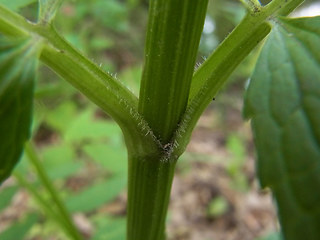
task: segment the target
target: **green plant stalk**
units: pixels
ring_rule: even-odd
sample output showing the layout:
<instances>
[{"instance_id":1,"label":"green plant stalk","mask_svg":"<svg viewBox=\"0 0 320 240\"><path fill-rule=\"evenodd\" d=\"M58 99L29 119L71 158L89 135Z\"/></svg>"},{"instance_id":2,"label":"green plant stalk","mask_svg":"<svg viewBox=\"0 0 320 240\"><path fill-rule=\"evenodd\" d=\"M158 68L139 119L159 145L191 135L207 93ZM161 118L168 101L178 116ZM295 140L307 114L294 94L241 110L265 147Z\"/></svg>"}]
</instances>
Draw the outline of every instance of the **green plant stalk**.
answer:
<instances>
[{"instance_id":1,"label":"green plant stalk","mask_svg":"<svg viewBox=\"0 0 320 240\"><path fill-rule=\"evenodd\" d=\"M26 20L19 15L5 8L0 5L0 32L12 36L35 35L39 35L50 41L45 43L41 56L41 60L79 90L91 100L108 113L117 121L124 132L127 144L130 148L145 143L153 145L151 151L157 148L159 143L148 125L144 119L137 111L137 100L129 93L129 97L124 94L116 94L108 88L109 80L114 81L100 69L66 43L54 30L51 25L36 25ZM249 14L253 17L249 17L238 26L237 29L244 25L248 25L244 32L238 31L239 35L234 34L235 30L221 45L204 64L198 69L193 78L189 100L189 105L183 117L179 128L176 132L174 139L171 143L177 146L174 150L176 154L181 154L189 140L190 134L202 112L233 70L242 60L246 55L244 53L242 58L232 58L244 49L238 42L238 38L242 42L254 35L259 25L263 24L267 19L278 11L287 14L304 0L274 0L259 12ZM220 70L215 66L224 66L224 78L220 78L218 82L211 76L218 76L215 71ZM229 56L227 62L225 58L217 59L223 53ZM201 97L202 102L193 97L197 95ZM80 71L74 71L70 74L69 69L76 69ZM116 109L120 109L120 112L112 113ZM229 45L232 41L235 45L233 46ZM110 98L104 99L110 94ZM143 136L147 134L147 140ZM267 35L267 31L263 35ZM196 113L193 109L197 109Z\"/></svg>"},{"instance_id":2,"label":"green plant stalk","mask_svg":"<svg viewBox=\"0 0 320 240\"><path fill-rule=\"evenodd\" d=\"M165 240L165 223L171 188L173 178L176 159L167 159L163 156L153 154L155 155L141 157L129 155L129 184L128 189L127 236L127 240L145 239L148 240Z\"/></svg>"},{"instance_id":3,"label":"green plant stalk","mask_svg":"<svg viewBox=\"0 0 320 240\"><path fill-rule=\"evenodd\" d=\"M259 11L261 9L261 5L259 1L257 0L240 0L248 9L248 10L252 12L257 11Z\"/></svg>"},{"instance_id":4,"label":"green plant stalk","mask_svg":"<svg viewBox=\"0 0 320 240\"><path fill-rule=\"evenodd\" d=\"M186 104L178 104L179 114L184 112L183 116L175 117L178 121L170 134L166 128L172 124L167 124L163 132L153 125L149 119L145 122L148 113L147 109L151 106L155 109L148 109L155 111L161 106L155 104L148 107L142 107L150 98L144 96L153 97L152 92L159 91L150 87L144 87L149 90L148 94L142 93L139 105L139 110L143 117L137 111L137 99L132 98L121 85L119 92L117 88L109 87L114 85L114 79L108 76L101 77L102 71L95 65L74 50L53 31L51 26L32 25L11 12L5 11L0 5L0 32L8 34L35 34L41 36L49 41L44 47L40 59L75 86L89 98L105 110L113 113L115 119L122 128L125 136L129 154L129 192L128 225L128 240L142 239L147 240L164 240L164 224L175 163L178 157L184 150L188 142L190 134L202 112L233 70L259 41L268 34L269 26L265 21L274 14L289 11L286 7L292 8L303 0L275 0L257 12L251 11L237 29L229 36L197 72L193 77L187 110L184 111ZM78 68L82 73L91 74L92 78L89 82L85 77L73 78L68 72L70 68ZM251 37L255 38L245 47L241 46ZM226 53L227 58L218 59L219 53ZM107 88L104 92L98 91L103 84ZM125 104L118 104L116 99L124 99ZM178 98L184 99L188 89L183 89L183 96ZM106 99L106 92L111 95L110 99ZM169 114L164 120L174 117ZM165 86L157 84L159 90ZM153 128L158 130L158 134L154 134ZM120 98L115 95L112 90L115 90ZM172 84L173 89L180 87ZM237 54L241 57L234 58ZM170 97L166 100L173 101ZM151 73L147 78L151 79ZM88 86L83 85L87 81ZM139 201L145 203L139 205ZM62 59L67 59L67 63ZM118 106L120 110L115 110ZM162 11L153 13L158 14Z\"/></svg>"},{"instance_id":5,"label":"green plant stalk","mask_svg":"<svg viewBox=\"0 0 320 240\"><path fill-rule=\"evenodd\" d=\"M55 30L51 25L47 27L36 26L35 29L41 36L48 40L48 38L55 48L48 46L45 47L41 55L41 60L72 85L83 93L104 110L117 122L124 131L129 132L135 132L134 128L138 125L136 124L132 125L132 122L136 122L139 117L137 115L138 99L119 81L115 79L109 74L105 73L100 67L90 61L68 44ZM58 62L60 61L64 63L64 67Z\"/></svg>"},{"instance_id":6,"label":"green plant stalk","mask_svg":"<svg viewBox=\"0 0 320 240\"><path fill-rule=\"evenodd\" d=\"M40 37L45 39L43 50L40 57L43 62L50 64L49 67L51 68L79 90L104 110L117 121L124 131L130 132L134 132L133 128L137 126L140 121L137 111L138 105L138 99L119 81L115 79L109 74L105 72L98 66L89 60L66 42L55 30L51 24L44 24L42 21L39 25L25 20L24 18L0 5L0 32L6 35L15 37L22 36ZM137 122L133 126L132 122Z\"/></svg>"},{"instance_id":7,"label":"green plant stalk","mask_svg":"<svg viewBox=\"0 0 320 240\"><path fill-rule=\"evenodd\" d=\"M21 16L7 9L0 4L0 32L8 36L15 37L34 36L44 38L42 51L40 55L40 60L91 100L114 119L122 129L128 148L134 148L138 151L144 152L148 151L152 152L161 145L152 132L148 124L138 112L138 99L126 88L117 80L110 75L106 73L98 66L85 57L66 42L55 30L52 25L43 23L37 24L32 23L26 20Z\"/></svg>"},{"instance_id":8,"label":"green plant stalk","mask_svg":"<svg viewBox=\"0 0 320 240\"><path fill-rule=\"evenodd\" d=\"M252 11L247 14L241 22L227 37L211 55L198 69L194 74L190 90L188 106L185 112L179 127L175 134L175 139L180 148L174 150L178 152L185 148L189 141L192 131L201 115L207 106L211 103L212 99L219 91L233 71L254 48L267 36L271 29L271 25L267 21L275 15L287 15L305 0L274 0L266 6L261 7L259 11Z\"/></svg>"},{"instance_id":9,"label":"green plant stalk","mask_svg":"<svg viewBox=\"0 0 320 240\"><path fill-rule=\"evenodd\" d=\"M59 196L55 188L52 184L43 167L41 162L31 144L32 143L26 143L25 147L25 151L27 155L28 159L33 166L36 171L38 177L41 182L46 190L50 195L56 206L59 213L64 220L65 223L68 229L74 238L74 239L78 240L82 239L82 238L73 223L70 215Z\"/></svg>"},{"instance_id":10,"label":"green plant stalk","mask_svg":"<svg viewBox=\"0 0 320 240\"><path fill-rule=\"evenodd\" d=\"M148 240L165 240L165 222L175 165L178 156L171 154L173 146L171 139L175 130L186 107L197 52L207 7L208 0L190 0L151 0L150 6L145 55L145 63L140 91L139 110L152 129L152 133L160 144L159 148L149 154L128 148L129 156L128 201L127 240L143 239Z\"/></svg>"},{"instance_id":11,"label":"green plant stalk","mask_svg":"<svg viewBox=\"0 0 320 240\"><path fill-rule=\"evenodd\" d=\"M14 174L13 175L19 184L27 190L31 196L39 205L46 215L51 217L55 222L58 225L62 228L66 235L67 235L73 239L78 239L80 240L82 238L77 238L77 234L76 236L70 229L64 217L63 217L58 213L53 210L52 206L48 204L48 203L38 192L31 184L27 182L21 174L16 171L12 173Z\"/></svg>"},{"instance_id":12,"label":"green plant stalk","mask_svg":"<svg viewBox=\"0 0 320 240\"><path fill-rule=\"evenodd\" d=\"M6 35L15 37L26 36L31 35L29 34L30 28L31 27L29 27L31 23L21 16L7 9L0 4L0 32Z\"/></svg>"},{"instance_id":13,"label":"green plant stalk","mask_svg":"<svg viewBox=\"0 0 320 240\"><path fill-rule=\"evenodd\" d=\"M274 0L266 6L262 7L257 10L253 10L248 13L241 22L208 58L199 68L195 73L192 82L189 98L189 103L193 100L197 93L202 92L201 87L207 87L211 88L216 85L221 85L219 81L225 82L225 80L220 80L221 76L216 74L219 68L224 67L228 72L224 75L229 75L234 69L252 49L255 46L259 44L259 40L263 39L270 31L270 26L266 25L269 18L276 14L279 15L288 14L301 4L304 0ZM246 42L253 38L254 39L251 44ZM241 57L235 57L238 53L242 55ZM242 52L249 52L245 54ZM224 65L229 65L229 67Z\"/></svg>"},{"instance_id":14,"label":"green plant stalk","mask_svg":"<svg viewBox=\"0 0 320 240\"><path fill-rule=\"evenodd\" d=\"M264 21L278 9L273 6L269 7L269 12L259 12L254 14L251 11L242 22L224 42L219 50L215 53L214 57L208 60L206 64L207 68L203 75L210 74L209 77L204 77L205 81L201 82L199 90L191 89L197 93L193 97L191 92L191 102L185 114L182 122L172 141L167 145L163 146L162 152L151 155L143 155L129 156L129 171L128 234L127 236L128 240L140 239L157 240L161 240L165 239L164 229L165 229L164 223L166 212L173 176L175 164L180 154L183 147L187 145L192 130L201 114L212 98L235 68L270 31L271 27ZM183 129L184 125L191 128ZM158 110L156 103L153 107ZM220 81L211 81L216 78ZM254 26L259 19L257 27ZM150 100L146 97L145 101ZM157 86L161 87L161 83ZM142 97L139 101L143 101ZM148 114L147 111L143 114Z\"/></svg>"},{"instance_id":15,"label":"green plant stalk","mask_svg":"<svg viewBox=\"0 0 320 240\"><path fill-rule=\"evenodd\" d=\"M183 1L177 0L151 0L150 2L146 44L145 49L145 61L141 83L139 103L139 111L144 117L152 129L155 135L163 144L167 144L172 138L172 134L176 128L187 105L187 101L194 67L207 7L208 0L197 0L199 1L187 0Z\"/></svg>"}]
</instances>

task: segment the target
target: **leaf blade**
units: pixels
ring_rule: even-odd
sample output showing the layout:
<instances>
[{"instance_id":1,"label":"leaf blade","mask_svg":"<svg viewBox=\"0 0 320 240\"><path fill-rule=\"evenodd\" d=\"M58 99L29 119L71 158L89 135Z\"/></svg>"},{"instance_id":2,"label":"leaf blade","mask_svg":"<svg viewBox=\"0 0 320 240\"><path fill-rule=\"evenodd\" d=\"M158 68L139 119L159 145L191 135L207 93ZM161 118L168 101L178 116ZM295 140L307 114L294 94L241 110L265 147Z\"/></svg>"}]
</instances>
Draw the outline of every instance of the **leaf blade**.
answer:
<instances>
[{"instance_id":1,"label":"leaf blade","mask_svg":"<svg viewBox=\"0 0 320 240\"><path fill-rule=\"evenodd\" d=\"M0 39L0 125L0 131L1 135L0 142L0 183L6 179L10 174L15 165L19 159L23 149L24 142L29 138L32 114L33 102L32 104L36 64L36 59L34 56L33 49L30 49L30 45L29 41L25 40L10 43L6 40Z\"/></svg>"},{"instance_id":2,"label":"leaf blade","mask_svg":"<svg viewBox=\"0 0 320 240\"><path fill-rule=\"evenodd\" d=\"M280 18L264 47L262 51L245 97L244 115L251 118L258 155L257 171L262 186L271 188L277 201L279 215L285 239L320 239L320 194L318 190L320 186L320 72L320 53L319 49L320 35L320 17L310 18L292 19Z\"/></svg>"},{"instance_id":3,"label":"leaf blade","mask_svg":"<svg viewBox=\"0 0 320 240\"><path fill-rule=\"evenodd\" d=\"M4 5L5 6L11 10L16 11L17 11L21 8L25 7L37 1L35 0L0 0L0 4Z\"/></svg>"},{"instance_id":4,"label":"leaf blade","mask_svg":"<svg viewBox=\"0 0 320 240\"><path fill-rule=\"evenodd\" d=\"M121 175L117 175L105 181L97 183L85 189L81 192L69 196L65 201L67 209L71 212L88 212L93 210L107 203L112 200L119 195L126 185L126 179Z\"/></svg>"},{"instance_id":5,"label":"leaf blade","mask_svg":"<svg viewBox=\"0 0 320 240\"><path fill-rule=\"evenodd\" d=\"M38 220L38 216L34 214L29 214L31 215L26 216L23 220L16 223L12 225L0 234L0 238L2 239L11 240L19 239L23 239L25 236L30 230L37 222Z\"/></svg>"},{"instance_id":6,"label":"leaf blade","mask_svg":"<svg viewBox=\"0 0 320 240\"><path fill-rule=\"evenodd\" d=\"M61 5L63 1L64 0L39 0L39 21L42 21L46 23L50 23L54 18L56 14L57 11Z\"/></svg>"}]
</instances>

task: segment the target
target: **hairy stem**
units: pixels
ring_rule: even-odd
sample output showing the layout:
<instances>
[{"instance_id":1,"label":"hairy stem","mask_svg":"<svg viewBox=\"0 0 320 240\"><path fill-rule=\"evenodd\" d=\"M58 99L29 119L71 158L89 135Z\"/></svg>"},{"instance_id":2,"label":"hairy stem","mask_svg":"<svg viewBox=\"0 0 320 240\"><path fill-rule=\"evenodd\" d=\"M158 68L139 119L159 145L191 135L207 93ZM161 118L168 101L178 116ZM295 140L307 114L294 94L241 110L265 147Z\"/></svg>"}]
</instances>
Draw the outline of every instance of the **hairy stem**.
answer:
<instances>
[{"instance_id":1,"label":"hairy stem","mask_svg":"<svg viewBox=\"0 0 320 240\"><path fill-rule=\"evenodd\" d=\"M182 1L178 0L151 0L150 5L146 44L145 55L145 62L141 84L139 104L139 111L148 122L154 133L164 145L171 141L172 135L186 108L188 99L189 91L199 43L205 17L208 0L186 0Z\"/></svg>"},{"instance_id":2,"label":"hairy stem","mask_svg":"<svg viewBox=\"0 0 320 240\"><path fill-rule=\"evenodd\" d=\"M43 49L40 55L40 59L49 67L58 74L75 87L105 111L118 122L123 131L129 135L135 135L135 139L141 135L138 125L140 123L145 130L147 125L138 112L138 98L132 93L119 81L115 79L109 74L105 72L98 66L80 53L64 40L55 30L51 24L36 24L28 21L21 16L11 11L0 5L0 33L13 37L28 36L43 39Z\"/></svg>"},{"instance_id":3,"label":"hairy stem","mask_svg":"<svg viewBox=\"0 0 320 240\"><path fill-rule=\"evenodd\" d=\"M302 0L273 0L272 2L255 12L249 11L241 22L227 37L210 56L199 68L194 74L192 81L189 97L188 107L181 121L180 126L175 135L175 139L179 146L175 151L180 152L185 148L189 141L192 131L201 115L224 84L233 71L254 48L267 36L271 29L267 19L278 15L287 14L292 11L304 1Z\"/></svg>"},{"instance_id":4,"label":"hairy stem","mask_svg":"<svg viewBox=\"0 0 320 240\"><path fill-rule=\"evenodd\" d=\"M105 72L98 66L80 53L64 40L55 30L51 24L45 24L41 23L37 24L30 22L21 16L7 9L0 4L0 33L13 37L29 36L43 39L42 43L43 47L40 56L40 60L77 89L112 117L119 125L123 132L128 148L143 148L143 151L153 151L158 148L161 144L154 135L148 124L138 111L138 99L119 81L115 79L109 74Z\"/></svg>"},{"instance_id":5,"label":"hairy stem","mask_svg":"<svg viewBox=\"0 0 320 240\"><path fill-rule=\"evenodd\" d=\"M129 175L128 208L127 219L128 223L127 236L127 240L145 239L146 240L165 240L165 223L171 188L173 178L176 159L167 159L162 156L160 152L153 155L145 156L135 156L130 154L129 159Z\"/></svg>"}]
</instances>

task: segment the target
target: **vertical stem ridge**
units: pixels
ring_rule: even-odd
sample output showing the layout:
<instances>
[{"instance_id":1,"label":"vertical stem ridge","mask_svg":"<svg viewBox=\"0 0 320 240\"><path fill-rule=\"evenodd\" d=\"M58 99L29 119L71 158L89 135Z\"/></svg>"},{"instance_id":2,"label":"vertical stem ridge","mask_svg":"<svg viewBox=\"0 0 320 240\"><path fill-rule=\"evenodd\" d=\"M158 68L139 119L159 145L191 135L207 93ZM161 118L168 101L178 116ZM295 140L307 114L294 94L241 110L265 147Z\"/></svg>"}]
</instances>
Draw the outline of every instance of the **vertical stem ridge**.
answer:
<instances>
[{"instance_id":1,"label":"vertical stem ridge","mask_svg":"<svg viewBox=\"0 0 320 240\"><path fill-rule=\"evenodd\" d=\"M142 113L157 137L164 143L169 142L186 107L198 47L205 17L208 0L186 0L182 1L178 0L151 0L146 46L145 59L145 65L143 73L140 93L139 112Z\"/></svg>"},{"instance_id":2,"label":"vertical stem ridge","mask_svg":"<svg viewBox=\"0 0 320 240\"><path fill-rule=\"evenodd\" d=\"M151 0L145 54L145 64L142 79L138 110L151 128L156 139L160 141L159 148L147 152L143 150L148 144L148 140L144 139L146 146L139 150L135 147L128 148L129 156L128 213L127 240L165 240L165 222L176 161L178 156L170 154L173 147L170 142L187 106L189 93L197 52L205 17L208 0Z\"/></svg>"},{"instance_id":3,"label":"vertical stem ridge","mask_svg":"<svg viewBox=\"0 0 320 240\"><path fill-rule=\"evenodd\" d=\"M168 205L176 160L164 161L160 155L156 155L154 156L147 156L143 158L135 156L129 156L129 177L138 179L138 181L129 182L128 214L127 215L128 221L127 240L135 240L139 239L150 240L164 240L165 234L165 222Z\"/></svg>"}]
</instances>

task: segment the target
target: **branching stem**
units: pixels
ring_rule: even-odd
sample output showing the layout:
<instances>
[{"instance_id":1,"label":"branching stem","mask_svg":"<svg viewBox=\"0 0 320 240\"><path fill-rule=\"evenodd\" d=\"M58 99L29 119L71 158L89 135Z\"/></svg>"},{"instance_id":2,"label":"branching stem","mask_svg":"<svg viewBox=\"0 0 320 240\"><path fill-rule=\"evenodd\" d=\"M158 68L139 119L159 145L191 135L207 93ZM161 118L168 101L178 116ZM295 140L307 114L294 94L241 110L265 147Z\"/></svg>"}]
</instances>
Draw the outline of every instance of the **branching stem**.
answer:
<instances>
[{"instance_id":1,"label":"branching stem","mask_svg":"<svg viewBox=\"0 0 320 240\"><path fill-rule=\"evenodd\" d=\"M198 69L194 74L190 90L188 107L177 130L173 141L178 143L179 148L175 149L176 153L183 151L189 141L192 131L201 115L206 108L227 80L230 75L234 70L252 50L253 48L257 46L264 37L267 36L271 29L271 25L266 21L276 14L287 14L303 2L303 0L274 0L255 13L249 12L240 23L227 37L203 64Z\"/></svg>"},{"instance_id":2,"label":"branching stem","mask_svg":"<svg viewBox=\"0 0 320 240\"><path fill-rule=\"evenodd\" d=\"M272 30L267 20L274 16L288 14L304 0L274 0L263 8L257 0L250 0L244 1L249 6L249 11L242 21L192 76L192 72L205 15L207 0L152 0L147 37L145 63L139 100L119 82L81 54L64 40L55 30L51 24L36 24L29 22L19 15L8 10L0 5L0 32L10 36L36 35L44 39L43 48L40 59L115 119L123 131L129 154L128 236L127 240L164 240L165 219L176 161L183 152L189 141L192 132L200 116L234 70L251 51ZM72 231L76 231L71 222L70 218L31 147L27 145L26 150L39 176L45 187L52 196L62 216L67 219L68 225ZM74 232L75 239L79 239Z\"/></svg>"}]
</instances>

